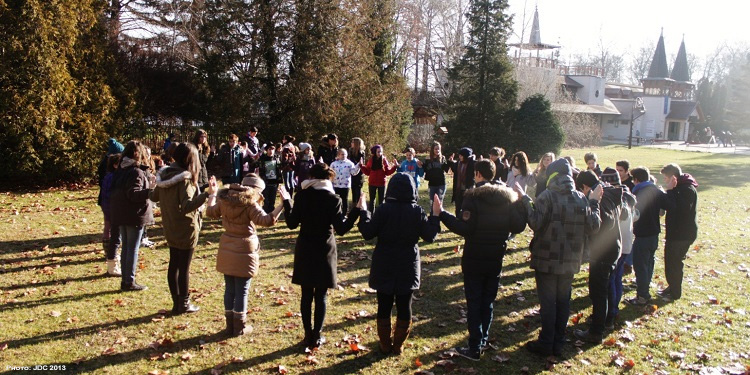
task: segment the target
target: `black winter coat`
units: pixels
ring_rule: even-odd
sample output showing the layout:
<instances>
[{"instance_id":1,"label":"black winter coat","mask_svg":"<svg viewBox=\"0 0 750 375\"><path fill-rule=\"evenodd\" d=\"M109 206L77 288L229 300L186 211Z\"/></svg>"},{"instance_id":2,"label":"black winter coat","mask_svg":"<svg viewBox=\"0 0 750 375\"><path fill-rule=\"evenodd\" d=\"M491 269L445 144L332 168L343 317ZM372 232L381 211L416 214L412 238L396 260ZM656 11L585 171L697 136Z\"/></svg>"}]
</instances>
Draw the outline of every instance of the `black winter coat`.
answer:
<instances>
[{"instance_id":1,"label":"black winter coat","mask_svg":"<svg viewBox=\"0 0 750 375\"><path fill-rule=\"evenodd\" d=\"M652 183L642 183L633 188L637 201L635 208L640 212L640 216L638 220L634 222L634 227L633 232L636 237L648 237L657 235L661 232L660 215L660 210L665 208L666 193L662 191Z\"/></svg>"},{"instance_id":2,"label":"black winter coat","mask_svg":"<svg viewBox=\"0 0 750 375\"><path fill-rule=\"evenodd\" d=\"M697 237L697 191L691 182L686 180L681 176L678 180L678 184L672 189L667 191L667 195L665 203L666 212L665 225L666 232L665 236L665 240L686 241L694 242Z\"/></svg>"},{"instance_id":3,"label":"black winter coat","mask_svg":"<svg viewBox=\"0 0 750 375\"><path fill-rule=\"evenodd\" d=\"M493 179L493 182L501 182L505 183L507 180L509 170L503 162L503 158L498 158L498 159L494 161L495 167L495 175Z\"/></svg>"},{"instance_id":4,"label":"black winter coat","mask_svg":"<svg viewBox=\"0 0 750 375\"><path fill-rule=\"evenodd\" d=\"M113 177L110 200L110 219L112 225L137 226L144 226L153 223L153 218L152 205L149 199L149 193L153 189L149 187L147 172L138 167L133 165L125 167L122 166L116 170Z\"/></svg>"},{"instance_id":5,"label":"black winter coat","mask_svg":"<svg viewBox=\"0 0 750 375\"><path fill-rule=\"evenodd\" d=\"M391 178L388 185L385 201L371 216L369 211L362 211L358 229L366 241L378 236L377 244L373 253L369 281L369 286L379 292L392 295L403 295L420 288L421 264L418 245L419 237L428 242L433 242L440 230L439 218L432 216L428 218L425 212L417 203L417 190L412 177L405 173L398 173Z\"/></svg>"},{"instance_id":6,"label":"black winter coat","mask_svg":"<svg viewBox=\"0 0 750 375\"><path fill-rule=\"evenodd\" d=\"M475 184L474 173L474 169L475 159L473 154L467 160L466 170L464 178L464 189L462 190L458 188L458 169L461 162L459 161L449 161L448 163L454 175L453 182L453 187L452 198L451 202L455 202L457 197L463 196L466 190L473 188Z\"/></svg>"},{"instance_id":7,"label":"black winter coat","mask_svg":"<svg viewBox=\"0 0 750 375\"><path fill-rule=\"evenodd\" d=\"M520 233L526 228L526 214L523 204L512 189L493 183L482 182L475 188L466 191L462 208L462 217L458 218L446 211L441 212L440 218L449 230L464 237L465 243L462 259L462 272L467 273L500 273L506 249L506 242L510 233Z\"/></svg>"},{"instance_id":8,"label":"black winter coat","mask_svg":"<svg viewBox=\"0 0 750 375\"><path fill-rule=\"evenodd\" d=\"M620 230L620 220L624 218L622 212L623 196L624 192L622 187L610 187L604 188L600 208L601 225L599 231L589 237L587 244L589 246L591 262L614 263L619 259L622 249Z\"/></svg>"},{"instance_id":9,"label":"black winter coat","mask_svg":"<svg viewBox=\"0 0 750 375\"><path fill-rule=\"evenodd\" d=\"M330 166L336 159L337 154L339 149L338 147L330 147L326 145L321 145L318 149L317 157L322 158L324 163Z\"/></svg>"},{"instance_id":10,"label":"black winter coat","mask_svg":"<svg viewBox=\"0 0 750 375\"><path fill-rule=\"evenodd\" d=\"M445 173L447 173L450 168L450 166L443 155L438 159L426 159L424 163L424 179L429 182L428 186L434 187L445 186L446 182Z\"/></svg>"},{"instance_id":11,"label":"black winter coat","mask_svg":"<svg viewBox=\"0 0 750 375\"><path fill-rule=\"evenodd\" d=\"M308 287L325 288L334 288L337 283L337 248L334 232L340 235L346 234L353 226L359 214L359 209L353 207L348 220L342 210L341 198L327 190L316 190L312 186L298 191L295 197L293 208L289 200L284 200L284 212L287 227L292 230L301 227L296 241L292 283Z\"/></svg>"}]
</instances>

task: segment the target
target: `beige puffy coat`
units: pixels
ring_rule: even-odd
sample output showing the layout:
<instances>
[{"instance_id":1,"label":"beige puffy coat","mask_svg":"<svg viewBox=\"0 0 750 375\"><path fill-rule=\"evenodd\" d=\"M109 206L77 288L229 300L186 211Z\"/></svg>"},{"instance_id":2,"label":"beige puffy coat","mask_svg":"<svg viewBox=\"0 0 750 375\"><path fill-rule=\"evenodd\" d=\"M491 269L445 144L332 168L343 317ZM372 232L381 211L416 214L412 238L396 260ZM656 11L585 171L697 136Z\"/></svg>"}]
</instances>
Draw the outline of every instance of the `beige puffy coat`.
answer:
<instances>
[{"instance_id":1,"label":"beige puffy coat","mask_svg":"<svg viewBox=\"0 0 750 375\"><path fill-rule=\"evenodd\" d=\"M257 202L251 202L249 196L236 189L230 188L219 191L217 203L207 209L206 214L212 218L222 218L222 224L225 230L220 239L216 270L226 275L238 277L253 277L257 274L259 265L259 241L256 231L256 226L271 227L277 222L272 215L265 213Z\"/></svg>"}]
</instances>

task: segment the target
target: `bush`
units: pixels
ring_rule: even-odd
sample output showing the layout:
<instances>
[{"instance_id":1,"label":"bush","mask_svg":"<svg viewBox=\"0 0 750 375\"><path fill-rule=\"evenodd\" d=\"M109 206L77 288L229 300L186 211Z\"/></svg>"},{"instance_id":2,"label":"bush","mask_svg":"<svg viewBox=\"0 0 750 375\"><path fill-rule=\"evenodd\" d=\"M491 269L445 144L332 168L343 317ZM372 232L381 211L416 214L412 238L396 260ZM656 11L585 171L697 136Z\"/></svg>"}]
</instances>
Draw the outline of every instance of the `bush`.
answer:
<instances>
[{"instance_id":1,"label":"bush","mask_svg":"<svg viewBox=\"0 0 750 375\"><path fill-rule=\"evenodd\" d=\"M516 121L514 125L512 133L516 150L521 150L527 153L529 160L539 160L542 155L548 152L553 152L559 155L565 140L565 136L561 127L557 119L552 112L550 102L542 95L533 95L525 100L516 112Z\"/></svg>"}]
</instances>

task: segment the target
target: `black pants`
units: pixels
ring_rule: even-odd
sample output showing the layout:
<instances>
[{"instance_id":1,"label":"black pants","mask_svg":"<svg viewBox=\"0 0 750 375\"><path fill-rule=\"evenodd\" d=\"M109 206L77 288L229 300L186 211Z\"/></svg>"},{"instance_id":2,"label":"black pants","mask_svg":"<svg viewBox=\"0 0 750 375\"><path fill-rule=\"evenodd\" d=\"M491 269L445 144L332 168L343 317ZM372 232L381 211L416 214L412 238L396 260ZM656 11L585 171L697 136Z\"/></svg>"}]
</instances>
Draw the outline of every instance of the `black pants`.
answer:
<instances>
[{"instance_id":1,"label":"black pants","mask_svg":"<svg viewBox=\"0 0 750 375\"><path fill-rule=\"evenodd\" d=\"M368 209L372 212L374 212L375 206L375 200L376 192L378 195L378 205L382 204L384 200L385 186L368 186L369 192L369 202Z\"/></svg>"},{"instance_id":2,"label":"black pants","mask_svg":"<svg viewBox=\"0 0 750 375\"><path fill-rule=\"evenodd\" d=\"M352 179L351 192L353 205L356 206L361 196L362 187L363 185L362 181L361 176L353 176ZM358 179L356 178L359 177Z\"/></svg>"},{"instance_id":3,"label":"black pants","mask_svg":"<svg viewBox=\"0 0 750 375\"><path fill-rule=\"evenodd\" d=\"M455 206L456 217L460 218L461 216L462 218L462 206L464 198L464 194L465 190L459 190L455 192L454 191L453 199Z\"/></svg>"},{"instance_id":4,"label":"black pants","mask_svg":"<svg viewBox=\"0 0 750 375\"><path fill-rule=\"evenodd\" d=\"M304 328L306 333L310 332L319 333L322 329L326 313L326 302L327 288L319 288L302 286L300 310ZM314 327L311 322L312 312L312 307L313 299L315 302Z\"/></svg>"},{"instance_id":5,"label":"black pants","mask_svg":"<svg viewBox=\"0 0 750 375\"><path fill-rule=\"evenodd\" d=\"M666 240L664 250L665 274L672 299L677 299L681 298L683 273L684 265L684 260L688 251L693 241L689 240Z\"/></svg>"},{"instance_id":6,"label":"black pants","mask_svg":"<svg viewBox=\"0 0 750 375\"><path fill-rule=\"evenodd\" d=\"M335 193L341 198L342 202L342 212L345 214L349 213L348 212L348 201L349 189L347 188L334 188ZM356 202L353 203L356 204Z\"/></svg>"},{"instance_id":7,"label":"black pants","mask_svg":"<svg viewBox=\"0 0 750 375\"><path fill-rule=\"evenodd\" d=\"M188 295L189 279L189 273L191 261L194 251L194 249L188 249L186 250L170 247L170 254L167 278L169 288L171 295Z\"/></svg>"},{"instance_id":8,"label":"black pants","mask_svg":"<svg viewBox=\"0 0 750 375\"><path fill-rule=\"evenodd\" d=\"M275 207L275 202L278 188L278 184L270 184L265 187L262 193L264 198L263 209L267 214L273 211Z\"/></svg>"},{"instance_id":9,"label":"black pants","mask_svg":"<svg viewBox=\"0 0 750 375\"><path fill-rule=\"evenodd\" d=\"M406 321L410 321L412 317L412 299L413 292L401 295L394 295L378 292L377 295L378 308L377 315L377 319L390 319L393 306L395 302L398 320Z\"/></svg>"},{"instance_id":10,"label":"black pants","mask_svg":"<svg viewBox=\"0 0 750 375\"><path fill-rule=\"evenodd\" d=\"M609 280L615 268L615 264L611 262L597 261L590 262L589 281L589 292L592 303L592 322L590 328L590 332L596 334L602 334L604 331L606 318L608 314L609 304L609 297L608 292L609 284Z\"/></svg>"}]
</instances>

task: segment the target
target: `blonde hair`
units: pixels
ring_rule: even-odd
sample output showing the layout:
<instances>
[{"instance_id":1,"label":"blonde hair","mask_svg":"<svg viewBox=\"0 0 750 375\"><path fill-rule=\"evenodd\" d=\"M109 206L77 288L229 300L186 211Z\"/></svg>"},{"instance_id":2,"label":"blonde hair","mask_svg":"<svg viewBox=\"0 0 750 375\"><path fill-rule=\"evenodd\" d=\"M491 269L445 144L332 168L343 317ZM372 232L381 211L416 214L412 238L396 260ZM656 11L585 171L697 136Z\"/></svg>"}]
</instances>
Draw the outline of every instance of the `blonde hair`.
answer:
<instances>
[{"instance_id":1,"label":"blonde hair","mask_svg":"<svg viewBox=\"0 0 750 375\"><path fill-rule=\"evenodd\" d=\"M540 159L539 163L536 169L535 173L540 173L546 171L546 167L544 165L544 159L548 157L550 157L554 162L555 158L555 154L552 152L548 152L543 155Z\"/></svg>"}]
</instances>

